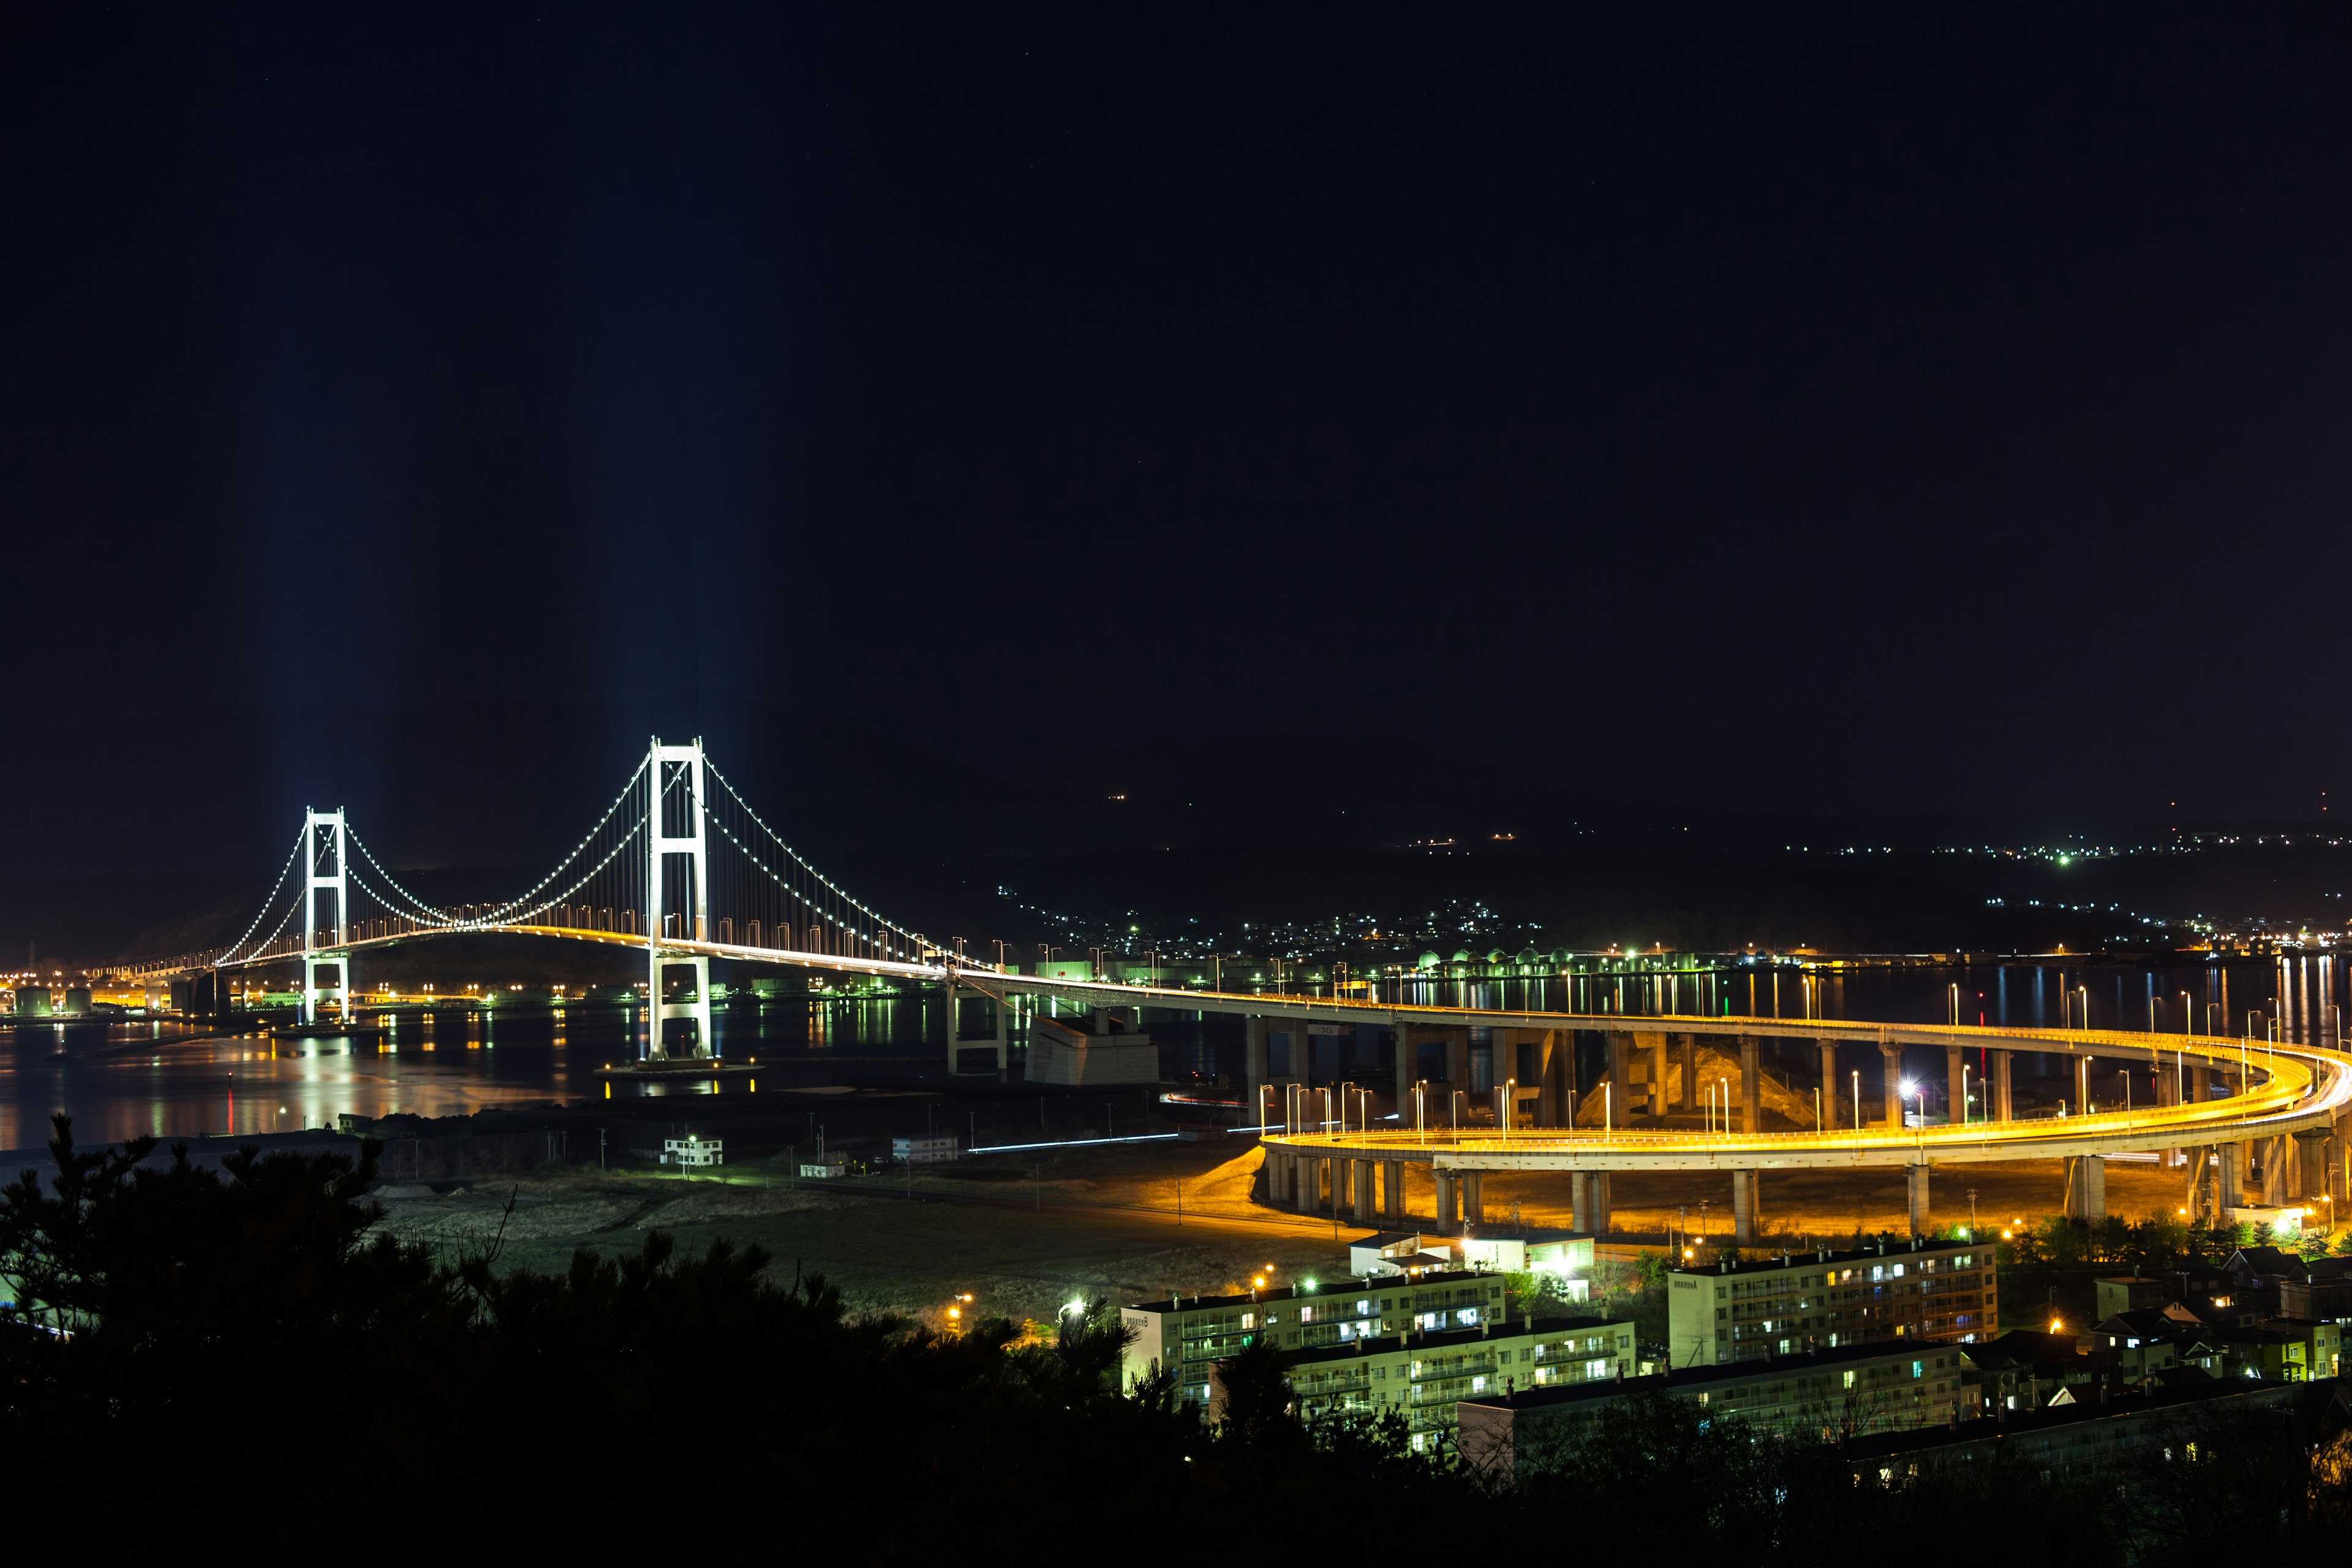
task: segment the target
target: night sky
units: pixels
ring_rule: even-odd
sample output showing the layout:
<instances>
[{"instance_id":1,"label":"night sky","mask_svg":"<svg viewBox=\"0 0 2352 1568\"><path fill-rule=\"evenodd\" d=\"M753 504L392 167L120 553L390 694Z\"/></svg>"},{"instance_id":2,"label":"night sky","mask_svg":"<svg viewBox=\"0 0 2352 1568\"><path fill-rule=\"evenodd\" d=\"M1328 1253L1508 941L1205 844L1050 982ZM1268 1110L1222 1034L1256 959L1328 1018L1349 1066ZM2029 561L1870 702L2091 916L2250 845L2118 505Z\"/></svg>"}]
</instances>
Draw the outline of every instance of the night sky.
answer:
<instances>
[{"instance_id":1,"label":"night sky","mask_svg":"<svg viewBox=\"0 0 2352 1568\"><path fill-rule=\"evenodd\" d=\"M0 11L0 508L10 730L0 892L86 878L195 902L268 880L308 805L344 805L403 865L525 865L572 841L654 732L706 735L730 774L822 854L952 853L1116 838L1108 793L1197 839L1334 817L1445 829L1452 803L1557 791L1718 811L2095 813L2126 819L2309 818L2347 773L2343 613L2352 329L2352 17L2313 6L2180 13L1586 7L1549 26L1423 9L1261 16L1184 7L117 6L51 4Z\"/></svg>"}]
</instances>

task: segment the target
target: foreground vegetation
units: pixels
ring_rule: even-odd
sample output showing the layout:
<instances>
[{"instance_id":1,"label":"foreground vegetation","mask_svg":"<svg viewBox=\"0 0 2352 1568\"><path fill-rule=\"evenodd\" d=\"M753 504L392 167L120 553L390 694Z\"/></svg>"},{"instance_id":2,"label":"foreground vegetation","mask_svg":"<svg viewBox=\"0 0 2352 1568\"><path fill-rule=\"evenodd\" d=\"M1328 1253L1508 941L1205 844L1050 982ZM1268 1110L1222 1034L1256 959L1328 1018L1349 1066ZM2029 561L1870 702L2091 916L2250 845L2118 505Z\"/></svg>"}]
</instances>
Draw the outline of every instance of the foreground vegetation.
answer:
<instances>
[{"instance_id":1,"label":"foreground vegetation","mask_svg":"<svg viewBox=\"0 0 2352 1568\"><path fill-rule=\"evenodd\" d=\"M78 1152L59 1118L52 1174L0 1192L0 1264L15 1302L0 1319L0 1382L15 1495L27 1524L121 1525L84 1513L92 1467L102 1465L140 1498L140 1544L195 1538L198 1503L382 1547L494 1534L553 1539L787 1532L850 1563L1179 1542L1290 1541L1318 1531L1405 1550L1475 1540L1658 1553L1709 1546L1789 1563L1850 1560L1858 1530L1900 1531L1912 1558L1979 1560L1997 1532L2090 1563L2166 1561L2344 1535L2345 1491L2332 1450L2287 1423L2244 1423L2207 1436L2200 1461L2085 1482L1997 1467L1962 1480L1861 1486L1832 1448L1766 1441L1679 1401L1631 1401L1548 1459L1546 1473L1505 1479L1411 1456L1392 1418L1303 1427L1271 1357L1247 1353L1227 1366L1228 1406L1213 1425L1176 1405L1168 1378L1122 1393L1116 1312L1075 1310L1044 1334L1002 1321L944 1335L894 1318L852 1316L823 1279L771 1279L765 1255L720 1244L688 1257L658 1233L619 1260L579 1255L562 1274L501 1268L496 1243L443 1257L374 1230L373 1156L244 1155L217 1176L184 1162L142 1167L152 1146Z\"/></svg>"}]
</instances>

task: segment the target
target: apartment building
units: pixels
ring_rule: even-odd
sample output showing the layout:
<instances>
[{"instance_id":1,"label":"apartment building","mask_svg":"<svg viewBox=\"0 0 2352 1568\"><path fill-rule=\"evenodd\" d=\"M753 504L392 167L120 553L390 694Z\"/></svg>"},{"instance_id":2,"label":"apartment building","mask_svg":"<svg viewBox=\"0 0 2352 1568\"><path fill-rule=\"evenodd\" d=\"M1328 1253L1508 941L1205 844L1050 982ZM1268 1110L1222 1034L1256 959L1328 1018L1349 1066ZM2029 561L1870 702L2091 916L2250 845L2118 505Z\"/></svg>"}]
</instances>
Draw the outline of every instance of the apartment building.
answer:
<instances>
[{"instance_id":1,"label":"apartment building","mask_svg":"<svg viewBox=\"0 0 2352 1568\"><path fill-rule=\"evenodd\" d=\"M1456 1407L1460 1450L1465 1463L1507 1474L1521 1465L1541 1469L1580 1436L1601 1412L1639 1393L1656 1392L1692 1401L1713 1416L1736 1417L1759 1431L1821 1440L1960 1423L1977 1415L1960 1349L1922 1342L1915 1347L1860 1343L1781 1357L1699 1366L1611 1382L1465 1395Z\"/></svg>"},{"instance_id":2,"label":"apartment building","mask_svg":"<svg viewBox=\"0 0 2352 1568\"><path fill-rule=\"evenodd\" d=\"M1634 1366L1633 1324L1595 1317L1565 1317L1505 1322L1501 1277L1477 1270L1324 1281L1227 1296L1180 1298L1122 1308L1122 1321L1135 1331L1125 1355L1121 1379L1129 1385L1155 1363L1176 1371L1180 1396L1214 1417L1223 1403L1215 1364L1261 1339L1279 1351L1304 1417L1311 1422L1348 1411L1397 1408L1405 1414L1415 1451L1425 1450L1452 1433L1458 1400L1488 1393L1618 1378Z\"/></svg>"},{"instance_id":3,"label":"apartment building","mask_svg":"<svg viewBox=\"0 0 2352 1568\"><path fill-rule=\"evenodd\" d=\"M1971 1342L1990 1338L1999 1329L1994 1250L1987 1243L1882 1239L1863 1250L1783 1253L1770 1259L1671 1269L1668 1281L1670 1366L1678 1369L1895 1341Z\"/></svg>"}]
</instances>

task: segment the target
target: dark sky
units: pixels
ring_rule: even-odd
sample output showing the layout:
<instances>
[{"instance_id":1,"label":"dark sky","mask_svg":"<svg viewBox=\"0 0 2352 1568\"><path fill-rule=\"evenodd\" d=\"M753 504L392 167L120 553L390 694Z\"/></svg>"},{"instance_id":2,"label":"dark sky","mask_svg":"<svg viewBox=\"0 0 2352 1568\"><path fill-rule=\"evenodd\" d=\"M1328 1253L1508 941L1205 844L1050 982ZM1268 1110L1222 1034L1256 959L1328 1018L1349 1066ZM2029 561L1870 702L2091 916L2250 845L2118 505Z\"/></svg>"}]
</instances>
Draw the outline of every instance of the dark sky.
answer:
<instances>
[{"instance_id":1,"label":"dark sky","mask_svg":"<svg viewBox=\"0 0 2352 1568\"><path fill-rule=\"evenodd\" d=\"M2337 11L1580 7L1549 26L1416 10L1261 16L1194 8L457 6L10 7L0 24L0 510L11 733L0 885L77 875L267 878L306 804L348 804L403 862L527 863L572 837L654 731L703 735L792 833L841 855L983 843L990 802L1097 799L1112 787L1288 804L1552 787L1721 808L2305 816L2346 773L2343 597L2352 262L2352 41Z\"/></svg>"}]
</instances>

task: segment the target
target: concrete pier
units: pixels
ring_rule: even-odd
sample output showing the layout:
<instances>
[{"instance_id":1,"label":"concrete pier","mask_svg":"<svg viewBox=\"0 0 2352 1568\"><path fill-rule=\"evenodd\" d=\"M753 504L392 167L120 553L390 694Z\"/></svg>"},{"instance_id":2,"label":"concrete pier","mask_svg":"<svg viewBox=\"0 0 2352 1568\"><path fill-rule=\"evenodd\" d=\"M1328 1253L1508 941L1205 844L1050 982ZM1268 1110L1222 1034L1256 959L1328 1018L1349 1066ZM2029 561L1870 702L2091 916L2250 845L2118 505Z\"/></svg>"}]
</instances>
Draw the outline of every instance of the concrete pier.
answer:
<instances>
[{"instance_id":1,"label":"concrete pier","mask_svg":"<svg viewBox=\"0 0 2352 1568\"><path fill-rule=\"evenodd\" d=\"M1733 1191L1734 1239L1739 1246L1756 1245L1760 1234L1759 1209L1759 1173L1753 1170L1736 1170L1731 1173Z\"/></svg>"},{"instance_id":2,"label":"concrete pier","mask_svg":"<svg viewBox=\"0 0 2352 1568\"><path fill-rule=\"evenodd\" d=\"M1435 1224L1438 1234L1445 1236L1460 1235L1460 1184L1455 1172L1442 1167L1433 1172L1435 1190Z\"/></svg>"},{"instance_id":3,"label":"concrete pier","mask_svg":"<svg viewBox=\"0 0 2352 1568\"><path fill-rule=\"evenodd\" d=\"M1923 1163L1906 1167L1906 1190L1909 1229L1912 1236L1929 1235L1930 1194L1929 1166Z\"/></svg>"},{"instance_id":4,"label":"concrete pier","mask_svg":"<svg viewBox=\"0 0 2352 1568\"><path fill-rule=\"evenodd\" d=\"M2067 1188L2067 1214L2069 1218L2084 1221L2097 1221L2105 1215L2104 1158L2098 1155L2069 1156L2064 1161Z\"/></svg>"},{"instance_id":5,"label":"concrete pier","mask_svg":"<svg viewBox=\"0 0 2352 1568\"><path fill-rule=\"evenodd\" d=\"M1852 1120L1846 1084L1841 1080L1837 1067L1835 1042L1824 1039L1818 1042L1820 1053L1823 1128L1830 1129L1843 1127Z\"/></svg>"},{"instance_id":6,"label":"concrete pier","mask_svg":"<svg viewBox=\"0 0 2352 1568\"><path fill-rule=\"evenodd\" d=\"M1885 1110L1885 1124L1891 1129L1900 1129L1904 1124L1901 1089L1902 1077L1901 1047L1897 1045L1881 1044L1884 1074L1883 1093Z\"/></svg>"},{"instance_id":7,"label":"concrete pier","mask_svg":"<svg viewBox=\"0 0 2352 1568\"><path fill-rule=\"evenodd\" d=\"M1761 1097L1760 1039L1753 1036L1742 1036L1739 1040L1740 1082L1742 1115L1741 1131L1752 1135L1760 1132Z\"/></svg>"}]
</instances>

